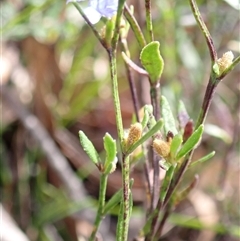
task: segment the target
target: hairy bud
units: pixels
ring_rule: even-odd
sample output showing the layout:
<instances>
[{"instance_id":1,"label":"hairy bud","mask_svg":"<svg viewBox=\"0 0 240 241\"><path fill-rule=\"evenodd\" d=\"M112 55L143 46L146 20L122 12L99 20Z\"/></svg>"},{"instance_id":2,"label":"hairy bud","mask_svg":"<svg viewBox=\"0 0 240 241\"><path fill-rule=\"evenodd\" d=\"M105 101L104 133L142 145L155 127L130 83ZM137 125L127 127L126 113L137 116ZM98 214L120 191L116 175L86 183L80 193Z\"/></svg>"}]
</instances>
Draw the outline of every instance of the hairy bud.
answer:
<instances>
[{"instance_id":1,"label":"hairy bud","mask_svg":"<svg viewBox=\"0 0 240 241\"><path fill-rule=\"evenodd\" d=\"M131 126L129 130L128 136L126 140L126 146L129 147L133 145L137 141L141 138L142 132L142 125L140 123L136 123L132 125Z\"/></svg>"},{"instance_id":2,"label":"hairy bud","mask_svg":"<svg viewBox=\"0 0 240 241\"><path fill-rule=\"evenodd\" d=\"M231 51L227 51L229 52L224 53L222 57L217 60L217 62L219 69L219 74L222 74L224 70L226 70L232 63L234 56L232 52Z\"/></svg>"},{"instance_id":3,"label":"hairy bud","mask_svg":"<svg viewBox=\"0 0 240 241\"><path fill-rule=\"evenodd\" d=\"M165 158L169 156L170 152L170 148L171 142L167 142L159 139L155 139L153 142L153 147L157 154L162 157Z\"/></svg>"}]
</instances>

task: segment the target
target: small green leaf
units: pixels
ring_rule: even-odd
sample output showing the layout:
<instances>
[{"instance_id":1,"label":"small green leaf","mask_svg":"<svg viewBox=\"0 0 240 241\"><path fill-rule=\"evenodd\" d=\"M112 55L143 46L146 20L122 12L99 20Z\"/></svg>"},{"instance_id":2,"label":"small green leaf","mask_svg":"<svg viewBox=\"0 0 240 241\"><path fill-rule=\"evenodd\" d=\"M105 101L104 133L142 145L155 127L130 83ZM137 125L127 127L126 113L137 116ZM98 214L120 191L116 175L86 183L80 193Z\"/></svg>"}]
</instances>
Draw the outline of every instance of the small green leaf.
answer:
<instances>
[{"instance_id":1,"label":"small green leaf","mask_svg":"<svg viewBox=\"0 0 240 241\"><path fill-rule=\"evenodd\" d=\"M143 48L140 55L140 59L143 66L145 68L149 75L151 80L151 83L154 84L158 82L160 78L163 71L164 66L164 62L159 50L160 44L158 41L154 41L150 43Z\"/></svg>"},{"instance_id":2,"label":"small green leaf","mask_svg":"<svg viewBox=\"0 0 240 241\"><path fill-rule=\"evenodd\" d=\"M104 148L106 152L106 159L105 166L106 166L111 163L115 159L117 151L116 142L117 141L113 139L109 133L106 133L103 139L104 143Z\"/></svg>"},{"instance_id":3,"label":"small green leaf","mask_svg":"<svg viewBox=\"0 0 240 241\"><path fill-rule=\"evenodd\" d=\"M100 162L100 158L95 148L92 143L84 133L85 132L79 131L80 142L82 146L84 151L86 152L89 157L96 165Z\"/></svg>"},{"instance_id":4,"label":"small green leaf","mask_svg":"<svg viewBox=\"0 0 240 241\"><path fill-rule=\"evenodd\" d=\"M170 106L167 100L163 95L161 98L161 111L164 122L164 126L165 136L170 130L175 136L178 132L175 125L175 120L172 113Z\"/></svg>"},{"instance_id":5,"label":"small green leaf","mask_svg":"<svg viewBox=\"0 0 240 241\"><path fill-rule=\"evenodd\" d=\"M116 161L111 162L108 164L104 166L104 174L108 174L107 175L112 173L116 170L116 166L118 158L117 160L117 158L115 159Z\"/></svg>"},{"instance_id":6,"label":"small green leaf","mask_svg":"<svg viewBox=\"0 0 240 241\"><path fill-rule=\"evenodd\" d=\"M190 167L195 166L197 164L202 163L208 160L214 156L215 155L215 151L212 151L212 152L197 160L191 163Z\"/></svg>"},{"instance_id":7,"label":"small green leaf","mask_svg":"<svg viewBox=\"0 0 240 241\"><path fill-rule=\"evenodd\" d=\"M190 152L198 143L202 136L202 135L204 128L203 124L199 126L198 129L193 132L193 133L189 138L184 144L178 153L176 159L178 160Z\"/></svg>"},{"instance_id":8,"label":"small green leaf","mask_svg":"<svg viewBox=\"0 0 240 241\"><path fill-rule=\"evenodd\" d=\"M117 191L110 199L106 204L104 208L103 215L104 216L108 213L115 207L119 204L117 203L120 203L122 195L122 189L121 189Z\"/></svg>"},{"instance_id":9,"label":"small green leaf","mask_svg":"<svg viewBox=\"0 0 240 241\"><path fill-rule=\"evenodd\" d=\"M182 137L182 135L178 134L174 136L171 143L170 149L171 157L174 158L176 157L176 154L183 140Z\"/></svg>"},{"instance_id":10,"label":"small green leaf","mask_svg":"<svg viewBox=\"0 0 240 241\"><path fill-rule=\"evenodd\" d=\"M217 63L214 63L213 67L212 68L214 73L218 76L219 76L220 72L220 71L219 67Z\"/></svg>"}]
</instances>

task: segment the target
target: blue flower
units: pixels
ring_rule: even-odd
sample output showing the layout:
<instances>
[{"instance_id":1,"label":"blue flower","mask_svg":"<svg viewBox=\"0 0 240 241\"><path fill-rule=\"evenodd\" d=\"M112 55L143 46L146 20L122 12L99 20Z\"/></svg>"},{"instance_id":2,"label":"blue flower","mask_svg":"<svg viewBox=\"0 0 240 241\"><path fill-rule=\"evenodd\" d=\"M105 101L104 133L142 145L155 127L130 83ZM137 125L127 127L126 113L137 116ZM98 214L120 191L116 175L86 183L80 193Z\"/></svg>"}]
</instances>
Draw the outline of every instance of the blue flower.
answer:
<instances>
[{"instance_id":1,"label":"blue flower","mask_svg":"<svg viewBox=\"0 0 240 241\"><path fill-rule=\"evenodd\" d=\"M117 13L118 4L118 0L89 0L89 5L85 10L84 8L84 12L89 20L92 24L96 24L99 21L102 16L107 18L111 18L113 16ZM68 0L67 3L72 1L73 0Z\"/></svg>"}]
</instances>

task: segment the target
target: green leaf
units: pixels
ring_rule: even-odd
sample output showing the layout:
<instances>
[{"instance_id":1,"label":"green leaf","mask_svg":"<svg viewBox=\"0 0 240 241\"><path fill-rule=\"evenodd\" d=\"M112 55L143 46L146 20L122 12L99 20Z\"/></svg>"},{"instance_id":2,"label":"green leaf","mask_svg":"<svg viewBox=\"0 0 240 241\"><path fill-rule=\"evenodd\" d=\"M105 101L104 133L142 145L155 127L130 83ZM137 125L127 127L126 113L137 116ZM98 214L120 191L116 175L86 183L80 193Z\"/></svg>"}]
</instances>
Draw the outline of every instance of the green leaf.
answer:
<instances>
[{"instance_id":1,"label":"green leaf","mask_svg":"<svg viewBox=\"0 0 240 241\"><path fill-rule=\"evenodd\" d=\"M191 136L189 138L184 144L178 153L176 159L177 157L177 160L181 158L190 152L198 143L202 136L202 135L204 128L203 124L199 126L197 130L195 130Z\"/></svg>"},{"instance_id":2,"label":"green leaf","mask_svg":"<svg viewBox=\"0 0 240 241\"><path fill-rule=\"evenodd\" d=\"M215 151L212 151L212 152L197 160L191 163L190 167L191 167L197 164L202 163L208 160L214 156L215 155Z\"/></svg>"},{"instance_id":3,"label":"green leaf","mask_svg":"<svg viewBox=\"0 0 240 241\"><path fill-rule=\"evenodd\" d=\"M80 142L82 146L84 151L86 152L89 157L96 165L100 162L100 158L95 148L92 143L84 133L85 132L79 131Z\"/></svg>"},{"instance_id":4,"label":"green leaf","mask_svg":"<svg viewBox=\"0 0 240 241\"><path fill-rule=\"evenodd\" d=\"M164 126L165 136L170 130L175 136L178 132L175 125L175 120L172 113L170 106L167 100L163 95L161 98L161 112L164 122Z\"/></svg>"},{"instance_id":5,"label":"green leaf","mask_svg":"<svg viewBox=\"0 0 240 241\"><path fill-rule=\"evenodd\" d=\"M117 151L116 142L117 141L113 139L109 133L106 133L103 139L104 143L104 148L106 152L106 161L105 166L107 166L115 159Z\"/></svg>"},{"instance_id":6,"label":"green leaf","mask_svg":"<svg viewBox=\"0 0 240 241\"><path fill-rule=\"evenodd\" d=\"M214 63L213 67L212 68L214 73L218 76L220 73L219 67L217 63Z\"/></svg>"},{"instance_id":7,"label":"green leaf","mask_svg":"<svg viewBox=\"0 0 240 241\"><path fill-rule=\"evenodd\" d=\"M174 158L176 157L176 154L182 142L183 141L182 136L181 134L178 134L174 136L173 139L171 143L170 149L171 157Z\"/></svg>"},{"instance_id":8,"label":"green leaf","mask_svg":"<svg viewBox=\"0 0 240 241\"><path fill-rule=\"evenodd\" d=\"M117 206L120 202L122 197L122 189L121 189L117 191L110 199L106 204L104 208L103 215L104 216L112 210L110 209L112 209Z\"/></svg>"},{"instance_id":9,"label":"green leaf","mask_svg":"<svg viewBox=\"0 0 240 241\"><path fill-rule=\"evenodd\" d=\"M158 41L154 41L150 43L143 48L140 55L140 59L143 66L145 68L149 75L151 80L151 83L154 84L158 82L160 78L163 71L164 66L164 62L159 50L160 44Z\"/></svg>"}]
</instances>

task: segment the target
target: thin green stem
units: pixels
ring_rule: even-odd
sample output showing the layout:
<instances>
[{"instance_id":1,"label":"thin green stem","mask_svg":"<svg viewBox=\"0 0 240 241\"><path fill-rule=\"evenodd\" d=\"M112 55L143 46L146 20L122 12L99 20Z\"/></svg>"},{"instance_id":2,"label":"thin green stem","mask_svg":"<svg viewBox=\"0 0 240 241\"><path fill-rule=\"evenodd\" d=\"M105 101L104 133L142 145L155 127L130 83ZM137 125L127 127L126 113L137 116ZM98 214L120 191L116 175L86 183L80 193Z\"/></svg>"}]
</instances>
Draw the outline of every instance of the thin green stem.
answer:
<instances>
[{"instance_id":1,"label":"thin green stem","mask_svg":"<svg viewBox=\"0 0 240 241\"><path fill-rule=\"evenodd\" d=\"M129 156L123 156L122 170L123 188L123 217L120 218L123 218L122 223L122 237L121 241L127 241L128 239L128 234L130 215L130 182L129 175L130 173Z\"/></svg>"},{"instance_id":2,"label":"thin green stem","mask_svg":"<svg viewBox=\"0 0 240 241\"><path fill-rule=\"evenodd\" d=\"M110 63L110 69L111 75L112 89L114 104L116 118L116 122L118 134L119 139L122 144L123 136L123 128L121 112L120 102L118 90L117 70L116 63L116 51L109 50L111 51L108 51Z\"/></svg>"},{"instance_id":3,"label":"thin green stem","mask_svg":"<svg viewBox=\"0 0 240 241\"><path fill-rule=\"evenodd\" d=\"M94 224L94 228L89 240L90 241L95 241L97 232L99 228L101 222L104 216L104 211L105 201L106 193L107 183L108 175L104 174L101 174L100 182L99 199L98 209L96 218Z\"/></svg>"},{"instance_id":4,"label":"thin green stem","mask_svg":"<svg viewBox=\"0 0 240 241\"><path fill-rule=\"evenodd\" d=\"M192 11L195 18L204 36L208 46L210 55L211 56L212 64L216 62L217 60L217 55L212 38L202 18L201 14L195 1L196 0L189 0Z\"/></svg>"},{"instance_id":5,"label":"thin green stem","mask_svg":"<svg viewBox=\"0 0 240 241\"><path fill-rule=\"evenodd\" d=\"M153 31L152 21L151 10L151 0L145 0L145 4L146 16L146 22L148 37L148 41L151 42L154 40Z\"/></svg>"},{"instance_id":6,"label":"thin green stem","mask_svg":"<svg viewBox=\"0 0 240 241\"><path fill-rule=\"evenodd\" d=\"M121 25L121 21L124 5L124 4L126 0L119 0L118 3L118 7L115 26L113 37L112 40L112 50L114 51L116 50L119 37L119 34Z\"/></svg>"},{"instance_id":7,"label":"thin green stem","mask_svg":"<svg viewBox=\"0 0 240 241\"><path fill-rule=\"evenodd\" d=\"M129 65L128 66L125 61L125 64L125 65L127 77L129 84L131 95L133 103L134 110L136 117L137 122L141 122L140 121L139 113L138 112L140 108L139 107L139 102L137 94L136 86L135 84L133 75L132 70ZM130 57L130 53L128 48L127 41L125 37L120 36L121 46L122 51L127 55Z\"/></svg>"}]
</instances>

